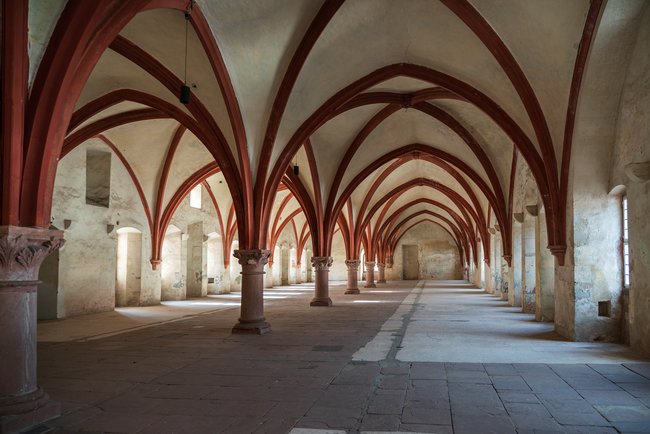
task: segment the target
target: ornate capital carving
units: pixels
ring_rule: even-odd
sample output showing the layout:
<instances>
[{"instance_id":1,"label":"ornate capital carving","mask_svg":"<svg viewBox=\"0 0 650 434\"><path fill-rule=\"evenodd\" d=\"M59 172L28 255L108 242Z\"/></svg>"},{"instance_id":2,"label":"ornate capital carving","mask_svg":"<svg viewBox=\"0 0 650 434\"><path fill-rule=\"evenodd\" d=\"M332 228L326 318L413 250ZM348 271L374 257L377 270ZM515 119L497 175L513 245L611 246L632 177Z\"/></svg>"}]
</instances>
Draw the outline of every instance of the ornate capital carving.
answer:
<instances>
[{"instance_id":1,"label":"ornate capital carving","mask_svg":"<svg viewBox=\"0 0 650 434\"><path fill-rule=\"evenodd\" d=\"M62 231L34 228L28 228L12 226L2 226L0 230L0 281L10 282L15 281L36 280L41 265L45 258L54 251L60 248L65 242Z\"/></svg>"},{"instance_id":2,"label":"ornate capital carving","mask_svg":"<svg viewBox=\"0 0 650 434\"><path fill-rule=\"evenodd\" d=\"M524 213L522 212L517 212L512 214L515 221L519 223L523 223L524 219Z\"/></svg>"},{"instance_id":3,"label":"ornate capital carving","mask_svg":"<svg viewBox=\"0 0 650 434\"><path fill-rule=\"evenodd\" d=\"M357 271L360 264L360 260L356 259L352 260L346 260L345 263L347 267L348 271Z\"/></svg>"},{"instance_id":4,"label":"ornate capital carving","mask_svg":"<svg viewBox=\"0 0 650 434\"><path fill-rule=\"evenodd\" d=\"M331 266L333 262L333 258L328 256L324 256L326 257L312 257L311 260L313 268L317 271L328 271Z\"/></svg>"},{"instance_id":5,"label":"ornate capital carving","mask_svg":"<svg viewBox=\"0 0 650 434\"><path fill-rule=\"evenodd\" d=\"M162 261L161 259L150 259L151 267L152 265L152 270L157 270L160 265Z\"/></svg>"},{"instance_id":6,"label":"ornate capital carving","mask_svg":"<svg viewBox=\"0 0 650 434\"><path fill-rule=\"evenodd\" d=\"M385 268L386 264L384 263L379 263L378 261L377 266L377 267L381 269L381 268Z\"/></svg>"},{"instance_id":7,"label":"ornate capital carving","mask_svg":"<svg viewBox=\"0 0 650 434\"><path fill-rule=\"evenodd\" d=\"M375 262L373 261L366 261L365 264L366 268L369 268L374 269L375 265Z\"/></svg>"},{"instance_id":8,"label":"ornate capital carving","mask_svg":"<svg viewBox=\"0 0 650 434\"><path fill-rule=\"evenodd\" d=\"M245 266L262 267L268 263L271 254L270 250L253 249L251 250L235 250L233 256L238 259L240 264L244 267Z\"/></svg>"},{"instance_id":9,"label":"ornate capital carving","mask_svg":"<svg viewBox=\"0 0 650 434\"><path fill-rule=\"evenodd\" d=\"M512 265L512 255L503 255L503 258L507 263L510 268Z\"/></svg>"}]
</instances>

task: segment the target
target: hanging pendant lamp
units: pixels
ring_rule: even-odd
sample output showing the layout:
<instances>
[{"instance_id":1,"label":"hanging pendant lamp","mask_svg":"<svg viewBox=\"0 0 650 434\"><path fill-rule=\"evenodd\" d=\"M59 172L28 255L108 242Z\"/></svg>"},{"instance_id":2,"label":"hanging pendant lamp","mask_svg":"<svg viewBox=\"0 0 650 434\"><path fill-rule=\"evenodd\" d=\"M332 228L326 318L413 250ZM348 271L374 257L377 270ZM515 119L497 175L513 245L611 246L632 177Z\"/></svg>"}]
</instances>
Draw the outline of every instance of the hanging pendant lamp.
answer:
<instances>
[{"instance_id":1,"label":"hanging pendant lamp","mask_svg":"<svg viewBox=\"0 0 650 434\"><path fill-rule=\"evenodd\" d=\"M185 45L184 68L184 81L180 88L180 95L179 100L182 104L186 105L190 103L190 99L191 93L190 88L187 84L187 70L188 48L188 43L189 23L192 5L193 2L191 2L188 9L185 13Z\"/></svg>"}]
</instances>

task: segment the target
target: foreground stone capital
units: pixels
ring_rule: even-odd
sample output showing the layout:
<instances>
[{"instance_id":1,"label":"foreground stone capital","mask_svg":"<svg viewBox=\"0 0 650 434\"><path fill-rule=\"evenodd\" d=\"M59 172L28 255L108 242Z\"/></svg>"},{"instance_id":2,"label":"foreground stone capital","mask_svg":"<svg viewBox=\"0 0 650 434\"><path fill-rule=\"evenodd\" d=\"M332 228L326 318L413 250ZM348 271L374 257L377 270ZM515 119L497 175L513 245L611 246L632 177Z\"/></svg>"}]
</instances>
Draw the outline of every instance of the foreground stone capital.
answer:
<instances>
[{"instance_id":1,"label":"foreground stone capital","mask_svg":"<svg viewBox=\"0 0 650 434\"><path fill-rule=\"evenodd\" d=\"M324 257L312 257L311 260L313 268L317 271L325 271L329 272L329 268L330 268L333 262L333 258L328 256Z\"/></svg>"},{"instance_id":2,"label":"foreground stone capital","mask_svg":"<svg viewBox=\"0 0 650 434\"><path fill-rule=\"evenodd\" d=\"M271 328L270 324L265 321L264 312L263 296L264 284L264 267L268 262L271 254L270 250L254 249L249 250L235 250L234 255L239 261L242 267L242 282L241 313L238 322L232 329L232 333L237 334L262 334L270 332Z\"/></svg>"},{"instance_id":3,"label":"foreground stone capital","mask_svg":"<svg viewBox=\"0 0 650 434\"><path fill-rule=\"evenodd\" d=\"M358 275L357 277L358 269L360 264L360 260L356 259L351 260L346 260L345 263L347 267L348 276L347 285L346 289L345 294L358 294L361 292L358 288Z\"/></svg>"},{"instance_id":4,"label":"foreground stone capital","mask_svg":"<svg viewBox=\"0 0 650 434\"><path fill-rule=\"evenodd\" d=\"M245 266L258 267L262 267L269 262L269 258L271 254L270 250L254 249L250 250L235 250L233 256L239 260L240 265ZM252 268L248 268L248 270L252 270Z\"/></svg>"},{"instance_id":5,"label":"foreground stone capital","mask_svg":"<svg viewBox=\"0 0 650 434\"><path fill-rule=\"evenodd\" d=\"M0 226L0 429L0 433L19 432L59 415L61 406L50 401L48 395L37 385L36 342L36 303L39 269L45 258L64 244L63 231L11 226Z\"/></svg>"},{"instance_id":6,"label":"foreground stone capital","mask_svg":"<svg viewBox=\"0 0 650 434\"><path fill-rule=\"evenodd\" d=\"M329 270L333 262L333 258L329 256L322 257L313 257L310 259L315 270L315 295L310 304L310 306L323 306L327 307L332 305L332 302L329 296Z\"/></svg>"}]
</instances>

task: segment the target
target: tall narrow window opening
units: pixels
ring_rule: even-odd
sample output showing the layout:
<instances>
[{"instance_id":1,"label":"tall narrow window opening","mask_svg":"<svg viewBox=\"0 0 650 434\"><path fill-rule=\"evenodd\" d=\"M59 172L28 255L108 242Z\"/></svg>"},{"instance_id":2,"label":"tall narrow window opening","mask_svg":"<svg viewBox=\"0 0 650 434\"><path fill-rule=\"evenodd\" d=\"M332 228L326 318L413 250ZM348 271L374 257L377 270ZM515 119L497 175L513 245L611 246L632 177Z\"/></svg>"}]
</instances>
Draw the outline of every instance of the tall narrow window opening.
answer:
<instances>
[{"instance_id":1,"label":"tall narrow window opening","mask_svg":"<svg viewBox=\"0 0 650 434\"><path fill-rule=\"evenodd\" d=\"M199 184L191 190L190 195L190 207L194 208L201 209L202 205L201 201L202 189L201 185Z\"/></svg>"},{"instance_id":2,"label":"tall narrow window opening","mask_svg":"<svg viewBox=\"0 0 650 434\"><path fill-rule=\"evenodd\" d=\"M622 202L623 220L623 273L624 277L623 282L625 288L629 288L630 284L630 265L629 242L629 237L628 214L628 203L627 196L623 196Z\"/></svg>"}]
</instances>

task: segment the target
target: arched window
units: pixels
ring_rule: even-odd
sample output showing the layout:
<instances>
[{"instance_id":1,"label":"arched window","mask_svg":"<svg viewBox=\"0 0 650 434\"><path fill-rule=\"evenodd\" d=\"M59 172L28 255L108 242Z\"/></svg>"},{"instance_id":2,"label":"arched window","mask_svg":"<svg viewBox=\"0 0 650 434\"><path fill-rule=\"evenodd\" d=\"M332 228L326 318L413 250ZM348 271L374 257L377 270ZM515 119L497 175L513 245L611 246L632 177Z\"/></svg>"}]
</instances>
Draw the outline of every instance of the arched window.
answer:
<instances>
[{"instance_id":1,"label":"arched window","mask_svg":"<svg viewBox=\"0 0 650 434\"><path fill-rule=\"evenodd\" d=\"M628 201L627 196L622 196L622 220L623 235L622 239L623 243L623 247L622 251L623 255L623 280L624 288L629 288L630 284L630 264L629 241L628 213Z\"/></svg>"},{"instance_id":2,"label":"arched window","mask_svg":"<svg viewBox=\"0 0 650 434\"><path fill-rule=\"evenodd\" d=\"M199 184L192 189L190 193L190 207L198 209L201 209L202 205L201 197L202 193L202 188L200 184Z\"/></svg>"}]
</instances>

